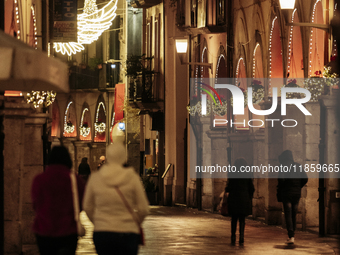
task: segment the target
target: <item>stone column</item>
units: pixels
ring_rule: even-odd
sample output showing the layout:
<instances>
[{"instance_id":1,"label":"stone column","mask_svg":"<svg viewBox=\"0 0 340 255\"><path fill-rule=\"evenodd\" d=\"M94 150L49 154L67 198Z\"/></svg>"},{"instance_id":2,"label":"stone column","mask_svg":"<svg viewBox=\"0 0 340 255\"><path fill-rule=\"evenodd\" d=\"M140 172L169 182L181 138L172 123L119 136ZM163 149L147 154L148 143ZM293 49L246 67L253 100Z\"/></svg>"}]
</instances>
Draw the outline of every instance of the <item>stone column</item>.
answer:
<instances>
[{"instance_id":1,"label":"stone column","mask_svg":"<svg viewBox=\"0 0 340 255\"><path fill-rule=\"evenodd\" d=\"M324 96L322 99L322 104L324 108L324 120L325 118L324 129L325 138L324 145L324 161L323 163L328 165L332 164L333 166L340 163L339 156L339 129L337 117L338 97L334 95L335 96ZM335 174L327 173L325 176L325 189L325 211L326 233L331 234L336 234L340 233L340 221L339 217L340 209L340 201L335 196L335 192L340 190L340 184L339 173Z\"/></svg>"},{"instance_id":2,"label":"stone column","mask_svg":"<svg viewBox=\"0 0 340 255\"><path fill-rule=\"evenodd\" d=\"M4 158L4 225L5 247L5 254L21 254L21 252L37 252L34 235L31 230L34 215L31 202L31 187L32 181L35 175L43 172L43 161L42 126L48 117L46 114L39 113L35 115L30 105L22 104L20 100L11 99L11 102L5 101L5 105L1 113L3 115L4 148L3 152Z\"/></svg>"},{"instance_id":3,"label":"stone column","mask_svg":"<svg viewBox=\"0 0 340 255\"><path fill-rule=\"evenodd\" d=\"M206 166L210 166L212 162L211 158L212 150L211 144L211 140L208 134L210 130L210 123L211 125L210 117L201 117L201 123L202 127L201 131L202 131L201 135L202 143L201 141L202 147L202 164L203 168ZM202 179L202 209L205 210L209 211L213 211L214 199L213 190L214 192L214 182L209 173L204 173L201 175Z\"/></svg>"},{"instance_id":4,"label":"stone column","mask_svg":"<svg viewBox=\"0 0 340 255\"><path fill-rule=\"evenodd\" d=\"M228 140L228 136L227 129L219 129L217 130L211 130L207 131L207 135L211 140L211 150L210 154L211 158L211 165L215 167L217 163L221 167L229 165L227 154ZM216 211L218 206L220 202L220 195L224 190L226 186L227 178L227 174L225 173L219 174L215 173L217 178L211 179L213 184L212 187L212 206L211 210Z\"/></svg>"}]
</instances>

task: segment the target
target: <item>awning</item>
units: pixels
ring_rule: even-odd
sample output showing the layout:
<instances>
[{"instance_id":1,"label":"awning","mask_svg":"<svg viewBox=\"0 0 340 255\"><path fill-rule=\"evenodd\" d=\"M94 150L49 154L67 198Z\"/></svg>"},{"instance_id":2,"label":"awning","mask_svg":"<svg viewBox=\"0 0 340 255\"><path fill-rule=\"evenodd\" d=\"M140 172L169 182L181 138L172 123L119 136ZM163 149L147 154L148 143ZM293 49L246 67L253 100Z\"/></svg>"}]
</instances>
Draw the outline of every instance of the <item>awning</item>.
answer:
<instances>
[{"instance_id":1,"label":"awning","mask_svg":"<svg viewBox=\"0 0 340 255\"><path fill-rule=\"evenodd\" d=\"M16 39L0 30L0 91L10 90L25 91L39 90L40 91L48 91L52 90L56 92L69 92L68 75L68 66L60 60L55 58L49 57L43 52L36 50L24 43Z\"/></svg>"}]
</instances>

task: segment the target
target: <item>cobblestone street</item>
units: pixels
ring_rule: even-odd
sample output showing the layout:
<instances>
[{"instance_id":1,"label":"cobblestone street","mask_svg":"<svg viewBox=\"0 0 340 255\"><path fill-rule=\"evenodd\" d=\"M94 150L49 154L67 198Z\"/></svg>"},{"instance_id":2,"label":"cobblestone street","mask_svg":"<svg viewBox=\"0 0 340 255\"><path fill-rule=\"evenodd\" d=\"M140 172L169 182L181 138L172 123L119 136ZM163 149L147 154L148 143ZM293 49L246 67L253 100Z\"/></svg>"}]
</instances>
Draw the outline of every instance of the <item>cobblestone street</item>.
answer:
<instances>
[{"instance_id":1,"label":"cobblestone street","mask_svg":"<svg viewBox=\"0 0 340 255\"><path fill-rule=\"evenodd\" d=\"M214 214L181 207L170 207L152 206L150 215L146 219L143 225L145 236L145 246L140 246L139 255L196 254L277 254L339 254L339 240L334 237L319 238L318 235L312 233L297 231L295 245L285 245L284 242L287 239L286 230L276 226L268 226L258 221L246 220L245 241L244 246L237 244L234 246L230 244L230 218ZM92 235L93 227L86 217L86 215L82 215L82 220L85 225L87 233L85 237L78 241L78 246L77 255L88 254L96 254L92 239Z\"/></svg>"}]
</instances>

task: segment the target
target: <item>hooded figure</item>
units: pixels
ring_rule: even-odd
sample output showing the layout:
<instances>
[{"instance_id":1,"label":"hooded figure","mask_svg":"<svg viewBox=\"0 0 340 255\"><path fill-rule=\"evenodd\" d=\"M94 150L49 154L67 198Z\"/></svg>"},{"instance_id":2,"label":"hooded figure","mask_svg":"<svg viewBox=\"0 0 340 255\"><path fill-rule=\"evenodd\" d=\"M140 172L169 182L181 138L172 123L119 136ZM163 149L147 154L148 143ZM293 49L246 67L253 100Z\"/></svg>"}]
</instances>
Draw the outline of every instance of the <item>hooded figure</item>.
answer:
<instances>
[{"instance_id":1,"label":"hooded figure","mask_svg":"<svg viewBox=\"0 0 340 255\"><path fill-rule=\"evenodd\" d=\"M284 212L285 216L286 226L288 233L288 238L285 244L293 244L296 226L296 215L298 210L298 206L301 195L301 190L304 185L308 182L308 177L304 170L300 164L294 162L293 155L290 150L286 150L280 154L278 158L281 165L287 169L292 169L286 172L282 171L279 174L278 178L278 182L277 193L278 201L283 203ZM296 172L292 170L296 168Z\"/></svg>"},{"instance_id":2,"label":"hooded figure","mask_svg":"<svg viewBox=\"0 0 340 255\"><path fill-rule=\"evenodd\" d=\"M101 170L90 175L85 193L83 204L84 210L94 225L94 233L93 237L96 248L98 254L137 254L138 248L140 230L136 220L140 225L149 211L147 198L140 178L132 167L126 167L126 149L122 143L107 146L106 155L106 163L99 169ZM127 206L128 206L134 211L133 216Z\"/></svg>"}]
</instances>

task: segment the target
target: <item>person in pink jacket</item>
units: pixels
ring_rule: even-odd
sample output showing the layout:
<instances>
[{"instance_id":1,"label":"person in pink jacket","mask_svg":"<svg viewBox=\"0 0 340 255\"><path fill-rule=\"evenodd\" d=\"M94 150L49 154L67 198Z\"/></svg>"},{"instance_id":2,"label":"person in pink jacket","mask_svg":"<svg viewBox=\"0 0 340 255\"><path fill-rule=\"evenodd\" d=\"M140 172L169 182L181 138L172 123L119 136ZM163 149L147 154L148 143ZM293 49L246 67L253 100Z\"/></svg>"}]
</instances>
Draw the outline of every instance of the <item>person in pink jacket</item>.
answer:
<instances>
[{"instance_id":1,"label":"person in pink jacket","mask_svg":"<svg viewBox=\"0 0 340 255\"><path fill-rule=\"evenodd\" d=\"M139 226L143 221L149 211L149 206L147 198L139 176L133 167L125 166L126 158L126 147L121 143L115 143L108 146L106 152L106 163L101 166L100 170L92 174L89 178L85 192L83 206L85 212L94 225L94 231L93 238L96 250L99 255L109 254L122 255L134 255L138 253L138 246L140 239L140 231Z\"/></svg>"},{"instance_id":2,"label":"person in pink jacket","mask_svg":"<svg viewBox=\"0 0 340 255\"><path fill-rule=\"evenodd\" d=\"M72 162L68 150L62 146L53 147L49 156L48 165L43 173L37 175L33 181L31 194L35 216L33 227L33 232L35 233L38 247L41 255L52 255L57 254L70 255L74 255L76 250L78 237L76 223L74 216L73 198L72 194L71 185L70 173L72 166ZM85 184L83 180L77 176L77 182L80 205L83 197Z\"/></svg>"}]
</instances>

